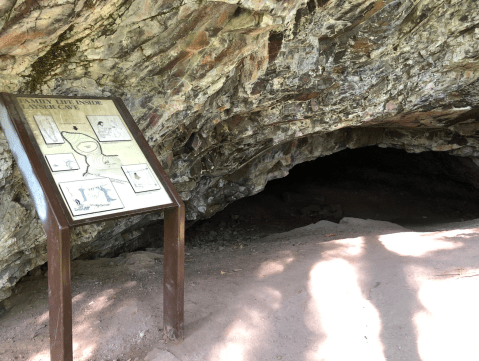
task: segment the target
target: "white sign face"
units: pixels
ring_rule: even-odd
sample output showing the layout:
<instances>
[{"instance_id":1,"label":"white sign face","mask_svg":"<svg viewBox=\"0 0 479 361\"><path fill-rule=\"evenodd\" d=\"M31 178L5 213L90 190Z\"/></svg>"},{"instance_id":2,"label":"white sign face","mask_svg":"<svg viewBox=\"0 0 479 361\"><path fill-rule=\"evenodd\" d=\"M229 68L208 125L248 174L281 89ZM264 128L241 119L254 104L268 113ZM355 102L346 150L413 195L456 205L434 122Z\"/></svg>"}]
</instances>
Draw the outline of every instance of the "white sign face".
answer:
<instances>
[{"instance_id":1,"label":"white sign face","mask_svg":"<svg viewBox=\"0 0 479 361\"><path fill-rule=\"evenodd\" d=\"M52 116L46 115L35 115L34 118L46 144L60 144L64 143L64 141Z\"/></svg>"},{"instance_id":2,"label":"white sign face","mask_svg":"<svg viewBox=\"0 0 479 361\"><path fill-rule=\"evenodd\" d=\"M164 205L173 203L161 182L133 137L112 100L39 98L17 97L18 101L36 140L52 172L52 176L65 202L69 208L72 219L77 220Z\"/></svg>"},{"instance_id":3,"label":"white sign face","mask_svg":"<svg viewBox=\"0 0 479 361\"><path fill-rule=\"evenodd\" d=\"M139 164L135 165L121 166L126 176L135 192L142 192L161 189L160 185L155 179L152 173L147 164Z\"/></svg>"},{"instance_id":4,"label":"white sign face","mask_svg":"<svg viewBox=\"0 0 479 361\"><path fill-rule=\"evenodd\" d=\"M87 117L99 140L104 142L115 141L127 141L132 140L127 130L118 116L93 116L89 115Z\"/></svg>"},{"instance_id":5,"label":"white sign face","mask_svg":"<svg viewBox=\"0 0 479 361\"><path fill-rule=\"evenodd\" d=\"M45 156L50 167L53 172L62 171L78 170L80 168L73 154L71 152L66 154L49 154L45 155Z\"/></svg>"},{"instance_id":6,"label":"white sign face","mask_svg":"<svg viewBox=\"0 0 479 361\"><path fill-rule=\"evenodd\" d=\"M123 209L124 207L110 179L106 178L95 179L60 183L58 183L66 200L72 214L76 216L81 215L90 214L112 210Z\"/></svg>"}]
</instances>

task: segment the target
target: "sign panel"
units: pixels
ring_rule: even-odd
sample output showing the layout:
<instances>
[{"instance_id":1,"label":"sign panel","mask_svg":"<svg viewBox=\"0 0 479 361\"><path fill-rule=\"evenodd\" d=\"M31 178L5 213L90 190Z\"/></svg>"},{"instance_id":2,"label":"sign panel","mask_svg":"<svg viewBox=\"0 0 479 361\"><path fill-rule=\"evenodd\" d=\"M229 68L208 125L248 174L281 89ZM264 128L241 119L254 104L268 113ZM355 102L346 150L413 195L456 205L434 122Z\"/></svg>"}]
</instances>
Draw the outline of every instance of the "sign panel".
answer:
<instances>
[{"instance_id":1,"label":"sign panel","mask_svg":"<svg viewBox=\"0 0 479 361\"><path fill-rule=\"evenodd\" d=\"M51 360L73 361L70 247L70 231L72 227L128 216L164 211L164 242L163 317L165 338L171 339L184 337L184 248L185 206L120 98L84 98L17 95L0 92L0 123L34 203L39 217L47 234L48 267L50 343Z\"/></svg>"},{"instance_id":2,"label":"sign panel","mask_svg":"<svg viewBox=\"0 0 479 361\"><path fill-rule=\"evenodd\" d=\"M109 99L85 99L79 98L71 99L48 97L16 97L18 102L56 184L73 220L79 220L100 215L110 215L173 203L164 187L140 148L113 101Z\"/></svg>"}]
</instances>

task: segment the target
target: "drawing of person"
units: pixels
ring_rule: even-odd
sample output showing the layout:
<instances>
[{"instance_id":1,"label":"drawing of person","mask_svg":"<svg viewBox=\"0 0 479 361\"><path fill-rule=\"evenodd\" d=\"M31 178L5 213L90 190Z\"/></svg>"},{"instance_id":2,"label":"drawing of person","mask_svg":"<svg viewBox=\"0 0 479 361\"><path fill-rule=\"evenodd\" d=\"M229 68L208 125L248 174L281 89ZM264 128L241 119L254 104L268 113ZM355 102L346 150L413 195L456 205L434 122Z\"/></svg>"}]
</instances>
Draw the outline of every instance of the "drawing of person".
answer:
<instances>
[{"instance_id":1,"label":"drawing of person","mask_svg":"<svg viewBox=\"0 0 479 361\"><path fill-rule=\"evenodd\" d=\"M108 193L109 190L102 186L101 185L98 189L103 192L107 202L111 202L117 200L115 199L110 197L110 195Z\"/></svg>"},{"instance_id":2,"label":"drawing of person","mask_svg":"<svg viewBox=\"0 0 479 361\"><path fill-rule=\"evenodd\" d=\"M121 131L117 124L114 122L110 122L111 132L112 132L112 136L116 138L120 138L121 136Z\"/></svg>"},{"instance_id":3,"label":"drawing of person","mask_svg":"<svg viewBox=\"0 0 479 361\"><path fill-rule=\"evenodd\" d=\"M84 202L85 201L86 203L87 199L85 192L85 189L81 187L81 188L78 189L78 190L81 194L83 198Z\"/></svg>"},{"instance_id":4,"label":"drawing of person","mask_svg":"<svg viewBox=\"0 0 479 361\"><path fill-rule=\"evenodd\" d=\"M41 123L44 133L44 135L48 138L50 142L58 142L56 131L56 125L52 125L50 118L44 118L42 123Z\"/></svg>"},{"instance_id":5,"label":"drawing of person","mask_svg":"<svg viewBox=\"0 0 479 361\"><path fill-rule=\"evenodd\" d=\"M107 126L103 121L99 121L97 124L98 128L98 133L100 137L105 138L110 138L108 137L116 138L120 138L121 136L121 131L120 129L115 122L111 121L110 121Z\"/></svg>"},{"instance_id":6,"label":"drawing of person","mask_svg":"<svg viewBox=\"0 0 479 361\"><path fill-rule=\"evenodd\" d=\"M143 185L141 181L140 182L140 178L136 172L133 172L133 178L132 180L135 186L139 188L142 188Z\"/></svg>"},{"instance_id":7,"label":"drawing of person","mask_svg":"<svg viewBox=\"0 0 479 361\"><path fill-rule=\"evenodd\" d=\"M101 138L105 138L109 136L110 135L109 132L108 128L104 125L103 121L99 121L97 124L98 129L98 133Z\"/></svg>"}]
</instances>

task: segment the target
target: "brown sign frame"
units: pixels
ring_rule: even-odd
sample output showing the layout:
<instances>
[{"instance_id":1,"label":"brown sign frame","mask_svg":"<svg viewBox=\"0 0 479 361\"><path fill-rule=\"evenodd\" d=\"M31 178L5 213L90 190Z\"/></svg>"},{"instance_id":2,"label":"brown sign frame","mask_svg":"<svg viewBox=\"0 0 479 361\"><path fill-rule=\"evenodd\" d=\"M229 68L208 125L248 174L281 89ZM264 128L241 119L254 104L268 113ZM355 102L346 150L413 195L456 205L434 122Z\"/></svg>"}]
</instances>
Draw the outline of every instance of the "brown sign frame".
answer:
<instances>
[{"instance_id":1,"label":"brown sign frame","mask_svg":"<svg viewBox=\"0 0 479 361\"><path fill-rule=\"evenodd\" d=\"M71 273L70 268L70 229L78 226L131 216L164 211L164 254L163 295L164 331L166 339L184 338L184 245L185 207L179 195L121 99L117 97L87 97L49 96L0 93L0 124L2 128L34 202L36 209L47 235L49 304L51 360L73 360L72 339ZM19 103L18 98L80 99L109 100L113 102L128 128L172 202L171 203L106 215L98 215L83 219L74 220L54 180L49 167L28 123Z\"/></svg>"}]
</instances>

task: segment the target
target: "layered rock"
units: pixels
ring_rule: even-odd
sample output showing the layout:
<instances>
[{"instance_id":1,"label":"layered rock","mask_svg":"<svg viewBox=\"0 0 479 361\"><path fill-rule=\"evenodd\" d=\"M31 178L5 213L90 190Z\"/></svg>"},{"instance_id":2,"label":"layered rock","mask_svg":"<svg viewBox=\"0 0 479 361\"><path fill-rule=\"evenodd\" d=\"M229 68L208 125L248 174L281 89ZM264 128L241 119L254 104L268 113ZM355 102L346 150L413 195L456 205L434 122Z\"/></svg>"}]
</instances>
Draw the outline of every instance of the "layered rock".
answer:
<instances>
[{"instance_id":1,"label":"layered rock","mask_svg":"<svg viewBox=\"0 0 479 361\"><path fill-rule=\"evenodd\" d=\"M476 133L479 129L479 13L477 0L319 0L278 2L270 0L211 1L81 0L6 0L0 6L0 91L42 94L117 96L122 98L187 204L187 217L191 220L209 217L235 200L261 191L269 180L285 176L293 165L344 149L372 145L401 148L409 152L440 151L460 156L472 184L479 186L473 163L478 164L479 149ZM46 261L45 236L4 137L0 131L0 300L7 297L13 284L30 269ZM72 241L72 255L105 254L127 243L139 243L146 224L156 216L119 220L76 229Z\"/></svg>"}]
</instances>

